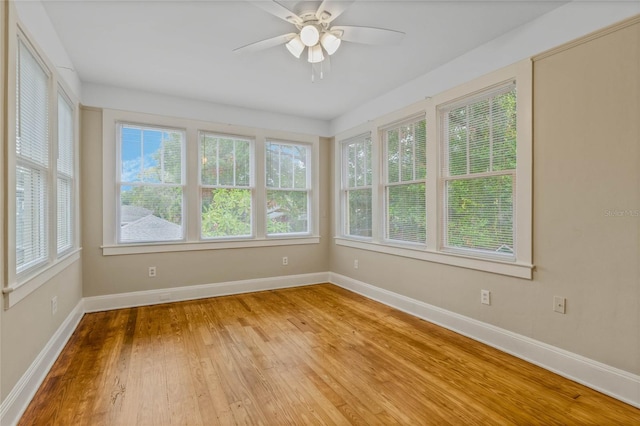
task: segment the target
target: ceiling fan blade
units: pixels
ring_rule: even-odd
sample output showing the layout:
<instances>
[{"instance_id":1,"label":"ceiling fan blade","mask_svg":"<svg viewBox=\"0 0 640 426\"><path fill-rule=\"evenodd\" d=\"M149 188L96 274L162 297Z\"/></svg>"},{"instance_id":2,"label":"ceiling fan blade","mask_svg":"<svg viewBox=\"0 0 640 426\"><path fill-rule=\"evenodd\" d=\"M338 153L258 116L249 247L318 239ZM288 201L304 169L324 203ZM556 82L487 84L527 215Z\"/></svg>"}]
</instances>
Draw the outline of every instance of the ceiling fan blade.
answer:
<instances>
[{"instance_id":1,"label":"ceiling fan blade","mask_svg":"<svg viewBox=\"0 0 640 426\"><path fill-rule=\"evenodd\" d=\"M337 26L330 28L330 32L343 34L339 38L345 41L373 45L391 45L399 43L406 34L403 32L394 30L370 27L350 26Z\"/></svg>"},{"instance_id":2,"label":"ceiling fan blade","mask_svg":"<svg viewBox=\"0 0 640 426\"><path fill-rule=\"evenodd\" d=\"M296 24L301 24L302 20L299 16L274 0L248 0L248 2L279 18L291 23Z\"/></svg>"},{"instance_id":3,"label":"ceiling fan blade","mask_svg":"<svg viewBox=\"0 0 640 426\"><path fill-rule=\"evenodd\" d=\"M254 52L271 48L280 45L284 44L288 42L292 39L296 37L297 33L290 33L266 39L256 42L237 48L232 51L237 52L242 52L246 53L250 52Z\"/></svg>"},{"instance_id":4,"label":"ceiling fan blade","mask_svg":"<svg viewBox=\"0 0 640 426\"><path fill-rule=\"evenodd\" d=\"M345 11L355 0L324 0L319 7L316 13L316 17L320 22L329 23L335 19Z\"/></svg>"}]
</instances>

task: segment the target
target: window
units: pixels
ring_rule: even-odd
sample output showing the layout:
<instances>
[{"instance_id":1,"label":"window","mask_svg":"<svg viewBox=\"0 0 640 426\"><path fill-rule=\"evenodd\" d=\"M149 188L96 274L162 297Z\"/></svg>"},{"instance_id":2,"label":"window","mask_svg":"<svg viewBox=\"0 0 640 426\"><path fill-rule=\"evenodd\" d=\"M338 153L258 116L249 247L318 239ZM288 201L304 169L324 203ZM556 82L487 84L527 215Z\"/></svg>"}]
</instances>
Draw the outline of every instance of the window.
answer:
<instances>
[{"instance_id":1,"label":"window","mask_svg":"<svg viewBox=\"0 0 640 426\"><path fill-rule=\"evenodd\" d=\"M371 121L336 137L336 197L339 221L335 242L339 245L489 272L532 279L532 65L529 59L517 63L431 97L388 115ZM353 199L355 192L371 188L370 214ZM363 221L359 214L368 219L371 231L361 235ZM373 166L370 180L363 159L368 155ZM366 149L366 135L371 135L370 148Z\"/></svg>"},{"instance_id":2,"label":"window","mask_svg":"<svg viewBox=\"0 0 640 426\"><path fill-rule=\"evenodd\" d=\"M119 218L118 242L125 243L167 241L184 240L183 217L184 193L183 182L183 156L185 137L185 131L175 129L159 128L120 123L118 127L119 143L119 176L118 180Z\"/></svg>"},{"instance_id":3,"label":"window","mask_svg":"<svg viewBox=\"0 0 640 426\"><path fill-rule=\"evenodd\" d=\"M58 254L65 253L73 247L73 219L74 165L74 127L73 106L62 93L58 93L58 107L57 109L58 117L57 184L57 250Z\"/></svg>"},{"instance_id":4,"label":"window","mask_svg":"<svg viewBox=\"0 0 640 426\"><path fill-rule=\"evenodd\" d=\"M311 244L319 244L319 199L317 167L320 137L187 119L116 110L103 109L103 246L102 255L113 255Z\"/></svg>"},{"instance_id":5,"label":"window","mask_svg":"<svg viewBox=\"0 0 640 426\"><path fill-rule=\"evenodd\" d=\"M383 138L385 157L385 178L384 189L385 211L385 238L394 241L425 244L426 239L426 119L415 119L383 130Z\"/></svg>"},{"instance_id":6,"label":"window","mask_svg":"<svg viewBox=\"0 0 640 426\"><path fill-rule=\"evenodd\" d=\"M372 165L371 161L372 155L372 143L370 134L364 134L342 142L342 200L344 208L342 213L343 221L343 231L345 235L355 237L372 237Z\"/></svg>"},{"instance_id":7,"label":"window","mask_svg":"<svg viewBox=\"0 0 640 426\"><path fill-rule=\"evenodd\" d=\"M7 206L9 214L7 218L7 243L10 250L7 254L7 284L3 289L8 307L13 306L80 258L77 242L77 210L76 157L77 153L76 114L77 103L69 95L64 82L59 79L55 69L21 31L19 22L14 31L9 31L8 43L15 47L15 53L8 58L9 81L16 81L7 88L7 98L10 102L7 109L7 121L16 123L7 127Z\"/></svg>"},{"instance_id":8,"label":"window","mask_svg":"<svg viewBox=\"0 0 640 426\"><path fill-rule=\"evenodd\" d=\"M267 141L266 146L266 197L267 235L277 235L303 233L309 233L309 223L310 211L309 207L311 178L310 171L310 149L308 145Z\"/></svg>"},{"instance_id":9,"label":"window","mask_svg":"<svg viewBox=\"0 0 640 426\"><path fill-rule=\"evenodd\" d=\"M253 140L231 136L200 132L200 189L201 211L201 238L236 237L251 237L253 233Z\"/></svg>"},{"instance_id":10,"label":"window","mask_svg":"<svg viewBox=\"0 0 640 426\"><path fill-rule=\"evenodd\" d=\"M442 175L443 192L443 245L446 249L469 250L481 254L514 257L514 209L516 166L516 96L515 83L442 108L439 112L443 121L442 150L444 155Z\"/></svg>"},{"instance_id":11,"label":"window","mask_svg":"<svg viewBox=\"0 0 640 426\"><path fill-rule=\"evenodd\" d=\"M48 200L50 191L49 118L49 95L50 73L20 37L18 41L16 78L17 82L16 129L15 151L16 165L16 185L15 189L16 205L15 230L16 240L16 270L18 274L48 261L48 222L49 214Z\"/></svg>"}]
</instances>

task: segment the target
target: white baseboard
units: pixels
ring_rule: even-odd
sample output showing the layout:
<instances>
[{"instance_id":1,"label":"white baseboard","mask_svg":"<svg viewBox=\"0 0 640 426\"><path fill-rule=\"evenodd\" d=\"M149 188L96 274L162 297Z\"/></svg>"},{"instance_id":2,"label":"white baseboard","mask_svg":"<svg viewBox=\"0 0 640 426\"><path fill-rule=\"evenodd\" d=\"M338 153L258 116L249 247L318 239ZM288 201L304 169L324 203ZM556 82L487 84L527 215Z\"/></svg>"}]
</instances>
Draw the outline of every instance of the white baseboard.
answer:
<instances>
[{"instance_id":1,"label":"white baseboard","mask_svg":"<svg viewBox=\"0 0 640 426\"><path fill-rule=\"evenodd\" d=\"M17 424L25 410L61 352L78 325L84 314L84 309L83 300L80 300L32 363L16 384L12 390L2 403L0 407L0 425L13 425Z\"/></svg>"},{"instance_id":2,"label":"white baseboard","mask_svg":"<svg viewBox=\"0 0 640 426\"><path fill-rule=\"evenodd\" d=\"M84 299L85 312L93 312L174 302L229 295L277 289L302 286L328 282L329 278L328 272L306 274L264 278L190 286L151 290L92 297L88 297Z\"/></svg>"},{"instance_id":3,"label":"white baseboard","mask_svg":"<svg viewBox=\"0 0 640 426\"><path fill-rule=\"evenodd\" d=\"M621 370L510 331L457 314L423 302L335 273L330 273L330 282L343 288L359 294L476 340L527 361L636 407L640 409L640 376Z\"/></svg>"}]
</instances>

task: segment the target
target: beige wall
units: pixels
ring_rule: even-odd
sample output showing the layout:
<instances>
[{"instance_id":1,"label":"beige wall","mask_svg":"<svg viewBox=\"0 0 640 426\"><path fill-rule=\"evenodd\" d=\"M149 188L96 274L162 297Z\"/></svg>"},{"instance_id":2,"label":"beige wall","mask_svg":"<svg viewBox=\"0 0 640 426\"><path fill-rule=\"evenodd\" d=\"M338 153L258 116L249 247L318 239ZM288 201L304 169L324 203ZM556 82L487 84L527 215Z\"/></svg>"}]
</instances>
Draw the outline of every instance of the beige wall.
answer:
<instances>
[{"instance_id":1,"label":"beige wall","mask_svg":"<svg viewBox=\"0 0 640 426\"><path fill-rule=\"evenodd\" d=\"M330 195L328 169L320 170L320 244L258 248L251 248L112 256L102 256L102 239L102 112L97 109L84 108L81 115L83 148L82 161L83 166L82 179L84 186L82 191L84 296L102 295L250 279L328 271ZM320 167L327 168L330 161L330 139L320 139ZM157 278L148 278L147 266L157 266ZM289 265L284 267L280 259L288 255Z\"/></svg>"},{"instance_id":2,"label":"beige wall","mask_svg":"<svg viewBox=\"0 0 640 426\"><path fill-rule=\"evenodd\" d=\"M0 187L4 192L5 184L4 178L5 174L5 160L4 156L5 146L7 146L5 128L5 113L8 101L5 95L6 67L6 53L7 23L6 24L8 2L0 2L0 112L0 152ZM5 243L6 239L5 234L5 197L0 195L0 222L2 225L0 228L0 259L0 288L6 287L6 270ZM3 310L0 306L0 377L3 377L2 352L3 343L2 345L3 335L2 331L3 319ZM0 382L0 403L4 401L5 395L2 384Z\"/></svg>"},{"instance_id":3,"label":"beige wall","mask_svg":"<svg viewBox=\"0 0 640 426\"><path fill-rule=\"evenodd\" d=\"M640 24L628 27L537 59L534 64L534 228L533 237L535 273L531 281L332 245L330 269L334 272L497 326L636 374L640 374L640 217L607 217L606 210L640 210ZM552 312L553 295L567 297L567 313L563 315ZM479 301L481 288L492 291L492 306L482 306ZM354 258L359 259L359 270L352 269Z\"/></svg>"},{"instance_id":4,"label":"beige wall","mask_svg":"<svg viewBox=\"0 0 640 426\"><path fill-rule=\"evenodd\" d=\"M6 397L65 320L82 298L82 272L81 261L77 261L12 307L2 313L2 373L1 384L2 400ZM58 309L56 314L52 315L50 306L51 300L56 295L58 299Z\"/></svg>"}]
</instances>

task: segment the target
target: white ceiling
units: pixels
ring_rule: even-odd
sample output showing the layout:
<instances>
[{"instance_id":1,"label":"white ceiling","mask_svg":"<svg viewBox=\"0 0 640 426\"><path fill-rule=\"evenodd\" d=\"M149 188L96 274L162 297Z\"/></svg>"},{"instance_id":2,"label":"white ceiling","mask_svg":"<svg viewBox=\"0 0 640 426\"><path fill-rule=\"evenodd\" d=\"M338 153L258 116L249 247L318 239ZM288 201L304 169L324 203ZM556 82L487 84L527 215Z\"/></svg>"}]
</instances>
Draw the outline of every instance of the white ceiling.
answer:
<instances>
[{"instance_id":1,"label":"white ceiling","mask_svg":"<svg viewBox=\"0 0 640 426\"><path fill-rule=\"evenodd\" d=\"M406 35L401 44L394 46L372 46L345 42L331 59L331 70L322 81L311 82L311 67L303 58L296 59L282 46L250 54L233 53L233 49L263 39L295 31L295 27L242 0L228 1L149 0L143 1L69 1L47 0L43 4L82 82L114 86L322 120L330 120L463 54L567 2L554 1L356 1L332 24L380 27L403 31ZM292 9L300 2L282 1L283 5Z\"/></svg>"}]
</instances>

